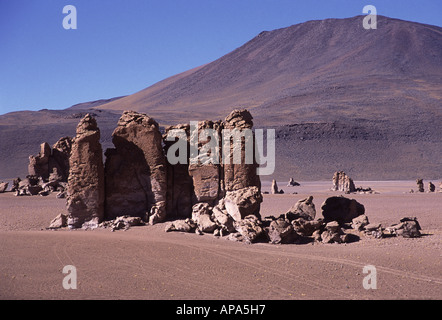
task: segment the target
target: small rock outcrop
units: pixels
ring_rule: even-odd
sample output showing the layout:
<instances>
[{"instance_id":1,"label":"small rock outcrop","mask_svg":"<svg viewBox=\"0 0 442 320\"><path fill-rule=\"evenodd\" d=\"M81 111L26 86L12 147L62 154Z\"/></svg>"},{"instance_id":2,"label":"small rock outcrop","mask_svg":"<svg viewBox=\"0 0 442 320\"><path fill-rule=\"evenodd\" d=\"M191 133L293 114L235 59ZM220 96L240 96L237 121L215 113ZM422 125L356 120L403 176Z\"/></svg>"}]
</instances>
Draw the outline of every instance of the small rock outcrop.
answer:
<instances>
[{"instance_id":1,"label":"small rock outcrop","mask_svg":"<svg viewBox=\"0 0 442 320\"><path fill-rule=\"evenodd\" d=\"M431 192L435 192L436 189L434 184L430 181L428 184L428 191Z\"/></svg>"},{"instance_id":2,"label":"small rock outcrop","mask_svg":"<svg viewBox=\"0 0 442 320\"><path fill-rule=\"evenodd\" d=\"M291 177L287 185L289 187L299 186L301 185L292 178Z\"/></svg>"},{"instance_id":3,"label":"small rock outcrop","mask_svg":"<svg viewBox=\"0 0 442 320\"><path fill-rule=\"evenodd\" d=\"M8 187L9 183L5 182L1 182L0 185L0 193L2 193L6 192L6 191Z\"/></svg>"},{"instance_id":4,"label":"small rock outcrop","mask_svg":"<svg viewBox=\"0 0 442 320\"><path fill-rule=\"evenodd\" d=\"M67 199L68 225L71 228L90 227L97 227L104 217L104 202L105 198L104 175L104 171L102 149L100 142L100 131L94 118L88 114L79 123L76 130L76 136L73 141L70 159L70 168L68 182Z\"/></svg>"}]
</instances>

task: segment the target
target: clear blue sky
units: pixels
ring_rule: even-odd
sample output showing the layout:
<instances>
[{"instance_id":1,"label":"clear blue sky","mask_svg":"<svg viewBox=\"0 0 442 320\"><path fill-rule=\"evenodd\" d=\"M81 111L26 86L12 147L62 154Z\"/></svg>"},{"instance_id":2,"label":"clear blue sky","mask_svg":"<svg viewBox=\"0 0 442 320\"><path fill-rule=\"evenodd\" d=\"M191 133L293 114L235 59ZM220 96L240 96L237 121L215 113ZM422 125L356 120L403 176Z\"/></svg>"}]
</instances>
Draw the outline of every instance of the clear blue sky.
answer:
<instances>
[{"instance_id":1,"label":"clear blue sky","mask_svg":"<svg viewBox=\"0 0 442 320\"><path fill-rule=\"evenodd\" d=\"M401 19L442 26L442 0L317 0L304 1L290 0L37 0L0 0L0 114L18 110L63 109L77 103L129 94L136 92L170 76L212 61L242 45L262 31L285 27L310 20L330 18L342 18L360 15L364 6L370 4L375 5L379 14ZM77 10L77 30L65 30L61 24L65 15L61 12L65 5L74 5Z\"/></svg>"}]
</instances>

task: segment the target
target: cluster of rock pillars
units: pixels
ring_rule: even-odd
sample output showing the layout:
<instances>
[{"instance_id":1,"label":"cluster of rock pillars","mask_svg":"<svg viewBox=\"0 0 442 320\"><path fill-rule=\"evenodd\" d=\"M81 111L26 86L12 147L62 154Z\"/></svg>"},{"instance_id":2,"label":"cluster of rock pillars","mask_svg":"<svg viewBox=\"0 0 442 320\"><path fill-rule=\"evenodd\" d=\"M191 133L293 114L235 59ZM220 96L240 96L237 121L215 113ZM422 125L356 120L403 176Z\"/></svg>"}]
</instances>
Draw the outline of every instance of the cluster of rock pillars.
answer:
<instances>
[{"instance_id":1,"label":"cluster of rock pillars","mask_svg":"<svg viewBox=\"0 0 442 320\"><path fill-rule=\"evenodd\" d=\"M216 164L190 161L191 153L187 153L189 161L172 165L167 160L167 151L175 142L165 138L170 130L179 129L186 131L188 148L191 133L189 123L166 127L162 135L158 123L147 115L131 111L124 111L112 135L114 147L103 152L100 142L100 131L93 116L87 114L78 124L75 138L61 138L52 148L42 143L40 155L30 157L29 174L26 183L16 182L16 191L25 189L24 194L37 185L39 192L59 190L60 197L67 196L67 215L61 214L51 222L50 229L68 227L72 229L106 227L114 229L128 228L135 225L165 223L165 231L194 232L200 234L209 233L232 240L245 242L300 243L307 241L319 241L327 243L339 243L357 241L361 233L378 238L399 235L406 237L420 237L420 227L416 218L404 218L398 224L385 228L378 224L370 224L363 205L354 200L343 197L330 197L321 206L322 217L316 219L316 211L312 197L300 200L285 213L277 217L260 217L260 206L263 200L260 179L257 173L258 164L236 164L220 161ZM253 128L252 115L246 110L234 110L222 121L199 121L197 131L211 129L221 136L221 129L234 129L241 130ZM354 190L354 183L342 172L337 172L333 178L334 188L341 191ZM198 141L198 150L202 149L209 139ZM245 143L241 143L241 155L244 160Z\"/></svg>"}]
</instances>

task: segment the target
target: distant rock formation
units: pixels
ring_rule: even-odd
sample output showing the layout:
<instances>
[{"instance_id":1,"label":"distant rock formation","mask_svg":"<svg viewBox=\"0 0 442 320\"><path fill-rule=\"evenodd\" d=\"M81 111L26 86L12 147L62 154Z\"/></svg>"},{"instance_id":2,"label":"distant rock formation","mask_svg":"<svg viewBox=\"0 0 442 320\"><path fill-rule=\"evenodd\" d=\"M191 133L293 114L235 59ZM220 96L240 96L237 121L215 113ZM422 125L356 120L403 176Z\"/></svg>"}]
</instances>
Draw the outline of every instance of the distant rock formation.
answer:
<instances>
[{"instance_id":1,"label":"distant rock formation","mask_svg":"<svg viewBox=\"0 0 442 320\"><path fill-rule=\"evenodd\" d=\"M428 191L431 192L435 192L435 188L436 189L434 184L430 181L428 184Z\"/></svg>"},{"instance_id":2,"label":"distant rock formation","mask_svg":"<svg viewBox=\"0 0 442 320\"><path fill-rule=\"evenodd\" d=\"M287 185L288 187L299 186L301 185L292 178L291 177Z\"/></svg>"},{"instance_id":3,"label":"distant rock formation","mask_svg":"<svg viewBox=\"0 0 442 320\"><path fill-rule=\"evenodd\" d=\"M418 192L424 192L424 186L423 179L417 179L416 181L418 188Z\"/></svg>"},{"instance_id":4,"label":"distant rock formation","mask_svg":"<svg viewBox=\"0 0 442 320\"><path fill-rule=\"evenodd\" d=\"M50 174L56 170L60 176L58 180L65 182L67 181L69 172L69 158L71 150L72 140L69 136L62 138L54 144L52 150L49 144L45 142L40 145L40 153L36 156L31 155L29 158L28 172L30 176L42 177L45 182L49 179Z\"/></svg>"},{"instance_id":5,"label":"distant rock formation","mask_svg":"<svg viewBox=\"0 0 442 320\"><path fill-rule=\"evenodd\" d=\"M355 192L356 190L353 180L342 171L339 171L334 173L333 178L333 185L332 190L335 191L339 191L347 193Z\"/></svg>"},{"instance_id":6,"label":"distant rock formation","mask_svg":"<svg viewBox=\"0 0 442 320\"><path fill-rule=\"evenodd\" d=\"M8 187L9 183L5 182L1 182L0 185L0 193L2 193L6 192L6 191Z\"/></svg>"},{"instance_id":7,"label":"distant rock formation","mask_svg":"<svg viewBox=\"0 0 442 320\"><path fill-rule=\"evenodd\" d=\"M94 118L88 114L79 123L76 130L76 136L73 141L70 159L70 168L68 182L68 195L67 199L68 225L71 228L90 227L92 228L97 227L104 217L104 205L105 195L104 172L102 149L100 142L100 131Z\"/></svg>"}]
</instances>

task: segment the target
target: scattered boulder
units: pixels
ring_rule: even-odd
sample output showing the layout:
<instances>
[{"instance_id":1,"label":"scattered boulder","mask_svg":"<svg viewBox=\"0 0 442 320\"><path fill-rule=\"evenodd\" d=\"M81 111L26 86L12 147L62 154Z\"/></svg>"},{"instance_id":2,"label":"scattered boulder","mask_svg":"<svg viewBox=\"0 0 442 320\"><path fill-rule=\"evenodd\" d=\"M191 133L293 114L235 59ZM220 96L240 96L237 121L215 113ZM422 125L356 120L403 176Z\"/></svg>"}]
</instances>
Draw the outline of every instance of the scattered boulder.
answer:
<instances>
[{"instance_id":1,"label":"scattered boulder","mask_svg":"<svg viewBox=\"0 0 442 320\"><path fill-rule=\"evenodd\" d=\"M262 223L259 218L254 215L249 215L239 221L235 221L234 226L238 234L232 233L229 237L230 240L236 240L236 241L240 240L246 243L252 243L256 242L264 235L264 231L262 227Z\"/></svg>"},{"instance_id":2,"label":"scattered boulder","mask_svg":"<svg viewBox=\"0 0 442 320\"><path fill-rule=\"evenodd\" d=\"M421 229L419 222L418 222L416 217L406 217L402 219L401 219L399 224L394 225L388 228L389 232L398 236L401 236L405 238L414 238L422 236L420 231Z\"/></svg>"},{"instance_id":3,"label":"scattered boulder","mask_svg":"<svg viewBox=\"0 0 442 320\"><path fill-rule=\"evenodd\" d=\"M61 214L58 215L51 221L49 226L48 229L58 229L62 228L67 227L67 215L61 213Z\"/></svg>"},{"instance_id":4,"label":"scattered boulder","mask_svg":"<svg viewBox=\"0 0 442 320\"><path fill-rule=\"evenodd\" d=\"M339 171L334 173L333 178L333 185L332 190L335 191L339 191L347 193L355 192L356 190L353 180L342 171Z\"/></svg>"},{"instance_id":5,"label":"scattered boulder","mask_svg":"<svg viewBox=\"0 0 442 320\"><path fill-rule=\"evenodd\" d=\"M365 229L363 228L369 224L369 222L368 217L364 214L362 214L352 219L351 227L356 230L361 231Z\"/></svg>"},{"instance_id":6,"label":"scattered boulder","mask_svg":"<svg viewBox=\"0 0 442 320\"><path fill-rule=\"evenodd\" d=\"M313 236L315 232L319 231L320 234L321 232L324 224L322 220L306 220L303 218L299 218L292 221L292 225L297 234L298 234L304 237Z\"/></svg>"},{"instance_id":7,"label":"scattered boulder","mask_svg":"<svg viewBox=\"0 0 442 320\"><path fill-rule=\"evenodd\" d=\"M268 228L267 233L271 244L287 244L292 243L298 238L298 234L294 230L293 226L287 219L280 218L271 222Z\"/></svg>"},{"instance_id":8,"label":"scattered boulder","mask_svg":"<svg viewBox=\"0 0 442 320\"><path fill-rule=\"evenodd\" d=\"M261 203L263 199L260 191L258 187L253 186L233 191L227 191L225 198L225 208L227 212L235 221L239 221L247 216L254 215L260 218L259 212Z\"/></svg>"},{"instance_id":9,"label":"scattered boulder","mask_svg":"<svg viewBox=\"0 0 442 320\"><path fill-rule=\"evenodd\" d=\"M363 205L353 199L349 199L341 196L339 197L330 197L324 201L321 207L323 217L325 222L333 221L337 221L341 225L345 223L351 223L353 219L365 213L365 209Z\"/></svg>"},{"instance_id":10,"label":"scattered boulder","mask_svg":"<svg viewBox=\"0 0 442 320\"><path fill-rule=\"evenodd\" d=\"M193 206L192 211L192 220L197 224L197 228L202 232L205 233L213 233L214 230L218 227L216 223L211 219L211 214L212 208L206 203L198 203Z\"/></svg>"},{"instance_id":11,"label":"scattered boulder","mask_svg":"<svg viewBox=\"0 0 442 320\"><path fill-rule=\"evenodd\" d=\"M73 141L70 159L70 169L68 181L68 188L67 209L69 214L68 221L69 228L80 228L86 224L92 228L97 227L104 217L104 202L105 198L104 177L104 171L102 155L102 148L100 142L100 131L95 120L91 115L87 114L79 123L76 130L76 136Z\"/></svg>"},{"instance_id":12,"label":"scattered boulder","mask_svg":"<svg viewBox=\"0 0 442 320\"><path fill-rule=\"evenodd\" d=\"M313 203L313 196L309 196L309 197L298 201L293 207L289 209L289 211L285 213L286 218L290 221L294 220L295 219L302 218L306 220L314 220L316 215L316 212L315 207Z\"/></svg>"},{"instance_id":13,"label":"scattered boulder","mask_svg":"<svg viewBox=\"0 0 442 320\"><path fill-rule=\"evenodd\" d=\"M165 231L168 232L175 231L180 232L184 232L189 233L194 232L197 226L190 218L183 220L175 220L166 224Z\"/></svg>"},{"instance_id":14,"label":"scattered boulder","mask_svg":"<svg viewBox=\"0 0 442 320\"><path fill-rule=\"evenodd\" d=\"M6 182L1 182L0 185L0 193L2 193L6 192L7 189L9 184Z\"/></svg>"},{"instance_id":15,"label":"scattered boulder","mask_svg":"<svg viewBox=\"0 0 442 320\"><path fill-rule=\"evenodd\" d=\"M287 185L289 187L299 186L301 185L292 178L291 177Z\"/></svg>"},{"instance_id":16,"label":"scattered boulder","mask_svg":"<svg viewBox=\"0 0 442 320\"><path fill-rule=\"evenodd\" d=\"M221 199L218 204L213 208L212 213L213 220L220 226L220 230L224 231L228 233L233 233L236 231L234 227L234 223L235 221L228 213L225 207L225 199Z\"/></svg>"}]
</instances>

